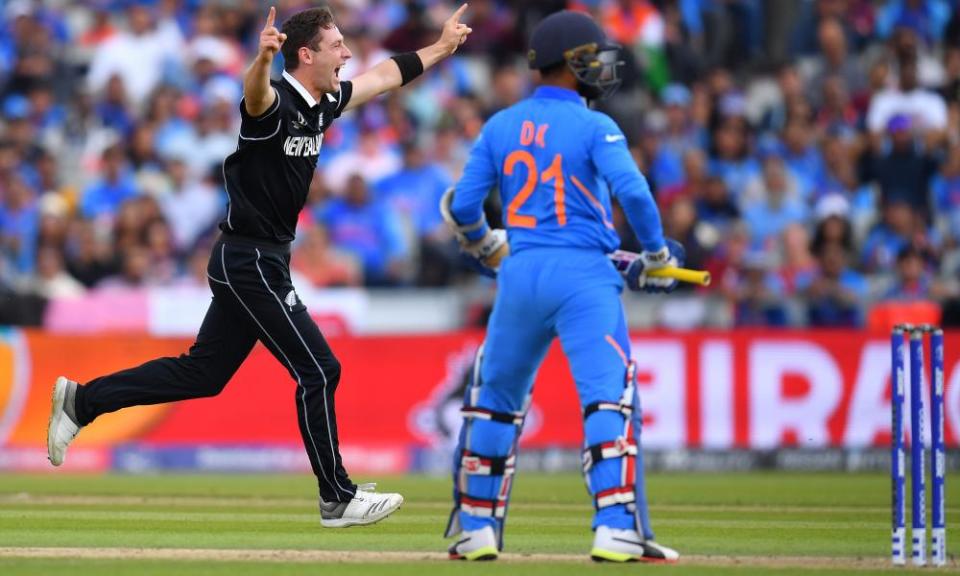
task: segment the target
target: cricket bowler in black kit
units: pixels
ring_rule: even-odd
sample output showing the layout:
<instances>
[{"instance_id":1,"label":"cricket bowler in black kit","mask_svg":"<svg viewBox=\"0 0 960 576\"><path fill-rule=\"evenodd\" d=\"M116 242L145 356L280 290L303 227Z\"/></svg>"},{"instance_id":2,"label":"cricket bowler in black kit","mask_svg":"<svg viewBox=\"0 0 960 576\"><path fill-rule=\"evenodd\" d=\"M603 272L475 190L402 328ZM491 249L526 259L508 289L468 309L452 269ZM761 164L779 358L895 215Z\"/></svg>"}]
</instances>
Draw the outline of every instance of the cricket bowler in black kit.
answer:
<instances>
[{"instance_id":1,"label":"cricket bowler in black kit","mask_svg":"<svg viewBox=\"0 0 960 576\"><path fill-rule=\"evenodd\" d=\"M223 170L229 201L227 216L220 224L222 235L213 248L207 271L213 298L195 342L186 355L157 359L137 367L94 379L82 386L62 376L56 381L48 433L48 457L55 467L63 462L68 445L80 430L98 416L130 406L153 404L218 395L259 340L288 370L295 382L299 429L319 487L322 526L335 527L375 523L398 509L404 499L398 494L375 493L371 485L355 486L344 469L339 451L334 398L340 379L340 364L294 290L289 271L290 248L298 216L305 203L325 131L341 113L410 81L457 49L472 30L459 21L467 5L463 5L444 24L439 41L418 51L395 55L348 82L339 80L339 71L351 56L328 8L312 8L293 15L279 30L274 26L275 8L271 8L259 41L259 53L245 74L238 149L224 161ZM281 80L270 81L271 62L280 50L286 66Z\"/></svg>"}]
</instances>

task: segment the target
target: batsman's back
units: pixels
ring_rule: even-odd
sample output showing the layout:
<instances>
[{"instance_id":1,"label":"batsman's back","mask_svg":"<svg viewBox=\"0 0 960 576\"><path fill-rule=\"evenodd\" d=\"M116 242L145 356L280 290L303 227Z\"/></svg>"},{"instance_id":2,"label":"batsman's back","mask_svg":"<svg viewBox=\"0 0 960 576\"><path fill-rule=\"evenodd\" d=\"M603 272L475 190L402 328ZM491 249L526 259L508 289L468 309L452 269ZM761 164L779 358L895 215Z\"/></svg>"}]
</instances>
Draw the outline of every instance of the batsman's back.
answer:
<instances>
[{"instance_id":1,"label":"batsman's back","mask_svg":"<svg viewBox=\"0 0 960 576\"><path fill-rule=\"evenodd\" d=\"M588 109L573 91L543 85L530 97L493 116L483 130L478 146L486 146L491 163L497 171L505 225L510 238L511 249L515 252L534 246L593 248L606 252L614 250L620 243L613 226L609 189L593 160L598 147L626 147L625 136L607 115Z\"/></svg>"}]
</instances>

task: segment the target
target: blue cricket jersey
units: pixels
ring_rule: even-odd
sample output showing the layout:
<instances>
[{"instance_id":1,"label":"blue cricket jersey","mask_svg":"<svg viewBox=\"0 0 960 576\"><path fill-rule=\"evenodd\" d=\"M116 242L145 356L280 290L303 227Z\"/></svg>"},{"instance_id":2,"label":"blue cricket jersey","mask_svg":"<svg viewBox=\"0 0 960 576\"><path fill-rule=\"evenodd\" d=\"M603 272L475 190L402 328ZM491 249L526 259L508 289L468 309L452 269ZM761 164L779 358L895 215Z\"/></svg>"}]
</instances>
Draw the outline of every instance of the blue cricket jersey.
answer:
<instances>
[{"instance_id":1,"label":"blue cricket jersey","mask_svg":"<svg viewBox=\"0 0 960 576\"><path fill-rule=\"evenodd\" d=\"M615 194L624 210L628 220L645 250L656 251L665 246L660 217L648 185L632 158L621 130L609 116L588 108L576 92L553 86L541 86L528 98L496 114L486 123L472 149L461 180L457 183L452 206L453 217L463 226L482 220L482 205L491 188L498 185L503 206L503 218L513 253L532 247L562 247L595 248L606 253L618 249L620 242L613 224L610 193ZM487 232L485 227L467 235L470 240L479 240Z\"/></svg>"}]
</instances>

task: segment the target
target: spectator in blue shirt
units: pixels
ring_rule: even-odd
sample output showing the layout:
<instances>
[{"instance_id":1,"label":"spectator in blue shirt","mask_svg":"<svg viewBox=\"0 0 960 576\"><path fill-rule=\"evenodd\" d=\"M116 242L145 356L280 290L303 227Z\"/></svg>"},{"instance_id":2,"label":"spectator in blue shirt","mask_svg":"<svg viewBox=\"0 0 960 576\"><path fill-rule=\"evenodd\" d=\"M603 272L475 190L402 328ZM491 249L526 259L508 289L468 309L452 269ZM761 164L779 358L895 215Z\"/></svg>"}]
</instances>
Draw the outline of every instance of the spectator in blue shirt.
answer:
<instances>
[{"instance_id":1,"label":"spectator in blue shirt","mask_svg":"<svg viewBox=\"0 0 960 576\"><path fill-rule=\"evenodd\" d=\"M744 219L750 227L754 248L762 250L771 249L785 228L792 223L803 223L807 216L807 209L795 191L796 187L786 170L783 162L779 157L771 155L764 160L763 172L759 182L751 184L747 189L756 191L751 199L743 208Z\"/></svg>"},{"instance_id":2,"label":"spectator in blue shirt","mask_svg":"<svg viewBox=\"0 0 960 576\"><path fill-rule=\"evenodd\" d=\"M960 242L960 145L954 144L949 150L947 158L931 184L933 200L936 208L935 212L954 242Z\"/></svg>"},{"instance_id":3,"label":"spectator in blue shirt","mask_svg":"<svg viewBox=\"0 0 960 576\"><path fill-rule=\"evenodd\" d=\"M952 12L950 3L946 0L891 0L886 2L878 9L876 25L877 35L881 38L887 38L897 26L911 29L927 43L938 41L942 36Z\"/></svg>"},{"instance_id":4,"label":"spectator in blue shirt","mask_svg":"<svg viewBox=\"0 0 960 576\"><path fill-rule=\"evenodd\" d=\"M22 178L15 175L9 178L7 185L0 189L0 251L0 256L7 260L10 268L14 273L24 275L31 274L35 267L36 246L39 228L39 211L36 195Z\"/></svg>"},{"instance_id":5,"label":"spectator in blue shirt","mask_svg":"<svg viewBox=\"0 0 960 576\"><path fill-rule=\"evenodd\" d=\"M437 208L444 191L453 184L450 176L442 167L427 160L423 150L413 141L402 144L403 158L403 167L397 172L380 181L376 186L377 198L386 202L409 222L419 238L437 233L438 229L446 227Z\"/></svg>"},{"instance_id":6,"label":"spectator in blue shirt","mask_svg":"<svg viewBox=\"0 0 960 576\"><path fill-rule=\"evenodd\" d=\"M859 304L867 297L868 288L866 280L858 273L848 267L848 254L840 243L831 242L821 245L816 256L818 265L815 271L797 278L797 291L806 297L808 304L807 309L808 321L811 326L824 327L854 327L862 325L862 312Z\"/></svg>"},{"instance_id":7,"label":"spectator in blue shirt","mask_svg":"<svg viewBox=\"0 0 960 576\"><path fill-rule=\"evenodd\" d=\"M769 254L753 250L744 255L734 284L729 292L733 300L735 325L739 327L752 326L782 327L788 324L788 316L783 301L786 290L782 279L773 271L774 265Z\"/></svg>"},{"instance_id":8,"label":"spectator in blue shirt","mask_svg":"<svg viewBox=\"0 0 960 576\"><path fill-rule=\"evenodd\" d=\"M196 145L195 126L176 112L180 95L176 89L170 86L162 86L153 92L147 106L145 119L154 126L154 144L158 152L163 155L176 154L181 150L190 148ZM224 83L224 91L228 90L236 81L231 80ZM195 157L189 163L198 168L203 168ZM231 106L239 101L239 96L235 100L231 100Z\"/></svg>"},{"instance_id":9,"label":"spectator in blue shirt","mask_svg":"<svg viewBox=\"0 0 960 576\"><path fill-rule=\"evenodd\" d=\"M27 98L30 104L30 119L41 134L47 134L57 131L66 119L66 109L56 101L51 81L46 80L38 80L27 90Z\"/></svg>"},{"instance_id":10,"label":"spectator in blue shirt","mask_svg":"<svg viewBox=\"0 0 960 576\"><path fill-rule=\"evenodd\" d=\"M27 179L29 184L33 186L37 185L35 169L32 164L42 152L39 142L39 132L35 123L31 118L34 109L25 95L14 93L4 99L0 116L0 123L3 127L1 135L12 144L24 162L18 168L21 175Z\"/></svg>"},{"instance_id":11,"label":"spectator in blue shirt","mask_svg":"<svg viewBox=\"0 0 960 576\"><path fill-rule=\"evenodd\" d=\"M731 197L729 190L724 180L718 176L709 176L706 181L703 190L703 194L697 199L696 206L698 219L702 222L709 224L722 231L728 229L734 221L740 217L740 211Z\"/></svg>"},{"instance_id":12,"label":"spectator in blue shirt","mask_svg":"<svg viewBox=\"0 0 960 576\"><path fill-rule=\"evenodd\" d=\"M882 221L871 231L864 242L861 257L862 266L867 272L876 273L887 272L891 270L900 252L911 243L917 229L919 216L905 199L892 199L885 204Z\"/></svg>"},{"instance_id":13,"label":"spectator in blue shirt","mask_svg":"<svg viewBox=\"0 0 960 576\"><path fill-rule=\"evenodd\" d=\"M808 199L815 204L830 196L842 196L850 205L853 217L858 219L870 217L875 209L875 201L873 189L869 186L859 182L856 167L851 157L851 149L856 145L841 132L830 130L823 139L822 148L823 168L815 184L812 197Z\"/></svg>"},{"instance_id":14,"label":"spectator in blue shirt","mask_svg":"<svg viewBox=\"0 0 960 576\"><path fill-rule=\"evenodd\" d=\"M114 217L119 207L124 201L137 195L137 188L133 177L126 163L124 155L125 151L124 147L118 143L107 148L102 155L102 177L84 191L80 203L80 210L82 215L87 218Z\"/></svg>"},{"instance_id":15,"label":"spectator in blue shirt","mask_svg":"<svg viewBox=\"0 0 960 576\"><path fill-rule=\"evenodd\" d=\"M898 252L896 259L896 277L893 284L884 296L884 300L911 301L940 299L950 295L946 287L936 280L928 267L924 253L915 245L907 244Z\"/></svg>"},{"instance_id":16,"label":"spectator in blue shirt","mask_svg":"<svg viewBox=\"0 0 960 576\"><path fill-rule=\"evenodd\" d=\"M740 118L727 118L713 133L713 146L715 154L710 163L710 173L723 179L735 201L739 199L750 179L759 174L760 170L759 166L755 159L749 155L749 145L747 135L747 127L744 120Z\"/></svg>"},{"instance_id":17,"label":"spectator in blue shirt","mask_svg":"<svg viewBox=\"0 0 960 576\"><path fill-rule=\"evenodd\" d=\"M797 182L801 196L806 201L812 195L815 183L819 180L823 171L823 161L817 148L811 141L812 127L810 122L805 118L791 117L785 125L782 136L783 142L783 155L785 164Z\"/></svg>"},{"instance_id":18,"label":"spectator in blue shirt","mask_svg":"<svg viewBox=\"0 0 960 576\"><path fill-rule=\"evenodd\" d=\"M133 128L135 121L127 100L127 96L122 77L118 74L114 74L107 82L102 97L96 104L94 109L97 117L105 127L113 130L122 136L126 136Z\"/></svg>"},{"instance_id":19,"label":"spectator in blue shirt","mask_svg":"<svg viewBox=\"0 0 960 576\"><path fill-rule=\"evenodd\" d=\"M417 275L417 285L436 286L447 285L459 259L458 248L440 214L438 207L444 191L453 184L450 176L444 168L436 163L428 161L422 148L415 141L407 141L402 144L404 164L400 171L382 180L376 187L377 197L388 204L412 229L419 244L419 265Z\"/></svg>"},{"instance_id":20,"label":"spectator in blue shirt","mask_svg":"<svg viewBox=\"0 0 960 576\"><path fill-rule=\"evenodd\" d=\"M689 108L692 100L690 92L686 87L678 84L670 84L662 92L662 100L665 110L666 125L663 132L657 135L657 150L651 165L651 175L659 190L678 185L685 180L684 166L684 155L690 150L704 147L704 138L700 130L692 121Z\"/></svg>"},{"instance_id":21,"label":"spectator in blue shirt","mask_svg":"<svg viewBox=\"0 0 960 576\"><path fill-rule=\"evenodd\" d=\"M353 174L348 179L344 196L335 198L318 208L316 218L327 227L333 244L338 248L354 255L362 262L365 286L387 286L401 284L408 278L407 263L409 251L399 219L386 202L373 199L370 195L366 181L360 174Z\"/></svg>"}]
</instances>

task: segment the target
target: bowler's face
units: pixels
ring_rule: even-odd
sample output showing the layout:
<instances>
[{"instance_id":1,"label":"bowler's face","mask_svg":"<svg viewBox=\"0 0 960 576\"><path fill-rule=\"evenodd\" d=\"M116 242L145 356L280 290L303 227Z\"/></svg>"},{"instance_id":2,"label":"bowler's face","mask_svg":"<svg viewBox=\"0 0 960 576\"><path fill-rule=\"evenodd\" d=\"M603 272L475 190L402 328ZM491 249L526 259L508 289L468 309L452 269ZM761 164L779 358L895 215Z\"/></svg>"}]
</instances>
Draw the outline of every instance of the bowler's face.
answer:
<instances>
[{"instance_id":1,"label":"bowler's face","mask_svg":"<svg viewBox=\"0 0 960 576\"><path fill-rule=\"evenodd\" d=\"M330 93L339 91L339 85L340 81L339 74L344 64L353 56L345 44L343 35L335 25L332 29L322 30L322 38L320 42L319 51L312 53L315 60L313 73L315 84L323 93Z\"/></svg>"}]
</instances>

